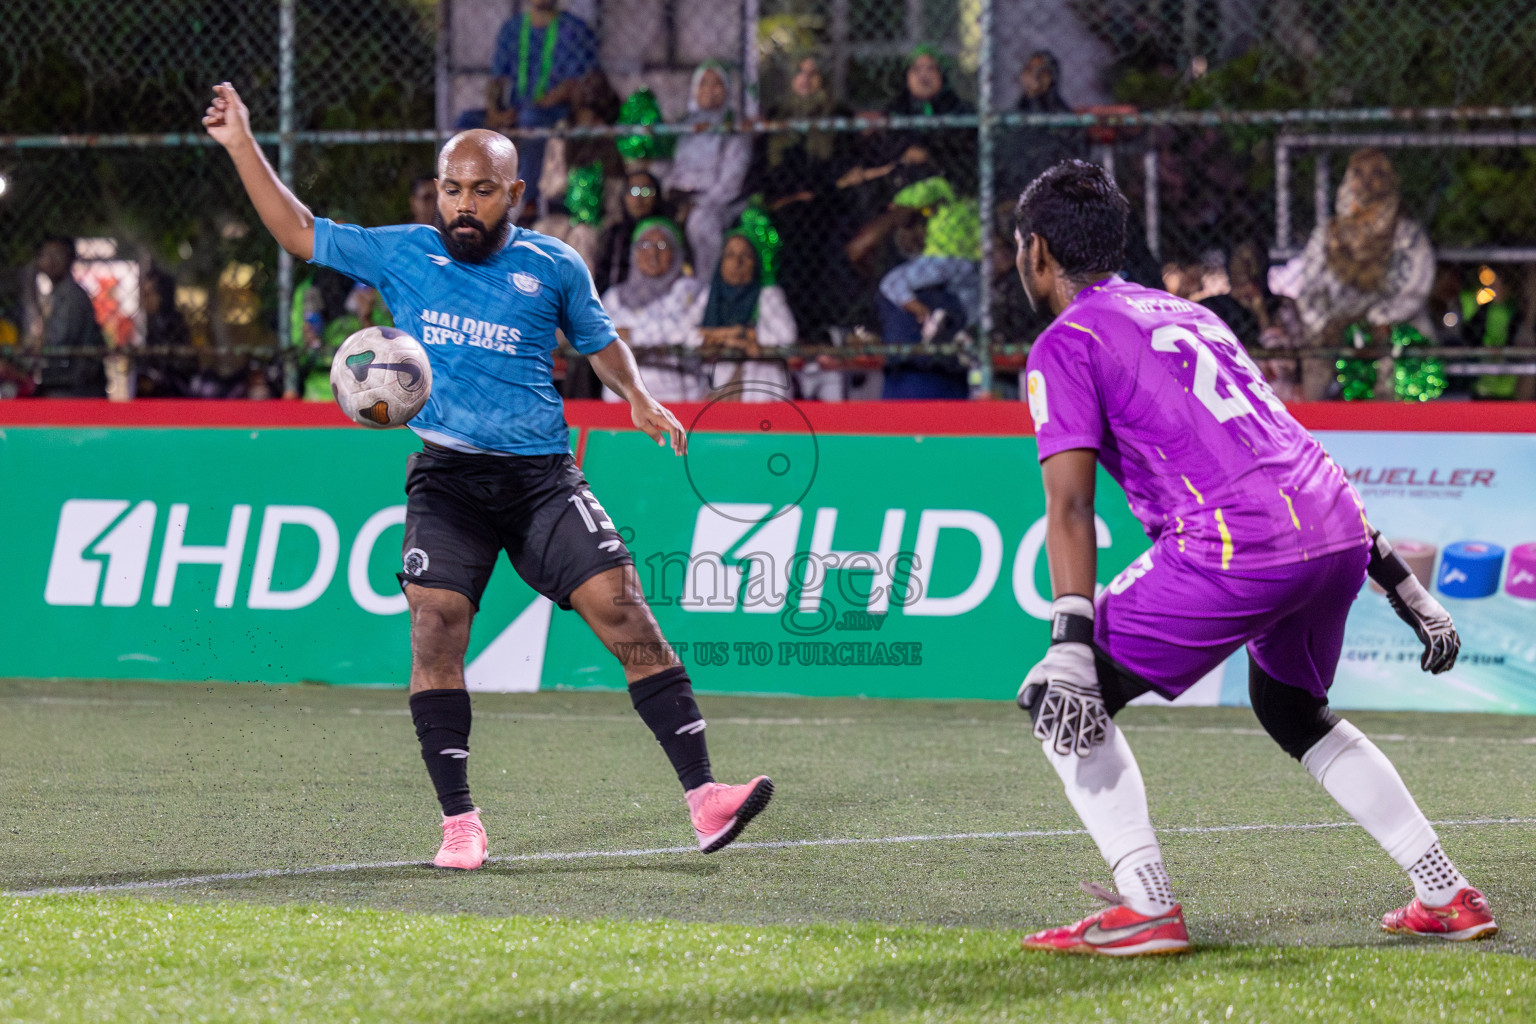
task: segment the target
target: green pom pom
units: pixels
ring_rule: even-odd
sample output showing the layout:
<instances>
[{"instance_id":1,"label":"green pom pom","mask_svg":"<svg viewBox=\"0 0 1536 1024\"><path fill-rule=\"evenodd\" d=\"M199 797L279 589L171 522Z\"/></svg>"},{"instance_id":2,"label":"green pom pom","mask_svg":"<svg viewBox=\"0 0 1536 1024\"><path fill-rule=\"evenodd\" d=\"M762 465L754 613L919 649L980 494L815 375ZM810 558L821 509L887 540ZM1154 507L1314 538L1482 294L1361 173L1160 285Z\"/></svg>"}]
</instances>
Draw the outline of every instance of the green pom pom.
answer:
<instances>
[{"instance_id":1,"label":"green pom pom","mask_svg":"<svg viewBox=\"0 0 1536 1024\"><path fill-rule=\"evenodd\" d=\"M767 286L776 284L779 255L783 245L781 237L765 210L754 203L745 209L740 218L739 233L747 237L758 253L762 269L762 285Z\"/></svg>"},{"instance_id":2,"label":"green pom pom","mask_svg":"<svg viewBox=\"0 0 1536 1024\"><path fill-rule=\"evenodd\" d=\"M655 95L648 87L642 87L630 95L622 104L617 122L621 125L654 125L662 122L662 111ZM675 140L671 137L656 137L641 135L615 137L615 144L624 158L632 160L643 160L671 157Z\"/></svg>"},{"instance_id":3,"label":"green pom pom","mask_svg":"<svg viewBox=\"0 0 1536 1024\"><path fill-rule=\"evenodd\" d=\"M945 178L936 176L915 182L901 189L892 200L892 205L901 207L932 210L944 204L954 202L956 198L954 191Z\"/></svg>"},{"instance_id":4,"label":"green pom pom","mask_svg":"<svg viewBox=\"0 0 1536 1024\"><path fill-rule=\"evenodd\" d=\"M590 164L570 169L569 173L565 204L573 223L595 225L601 224L603 212L603 167L600 160Z\"/></svg>"},{"instance_id":5,"label":"green pom pom","mask_svg":"<svg viewBox=\"0 0 1536 1024\"><path fill-rule=\"evenodd\" d=\"M1439 359L1411 358L1398 357L1394 364L1394 395L1400 401L1428 401L1438 397L1444 392L1448 384L1444 371L1444 362ZM1410 325L1396 325L1392 328L1391 339L1394 346L1405 349L1417 346L1426 346L1431 343L1417 330Z\"/></svg>"},{"instance_id":6,"label":"green pom pom","mask_svg":"<svg viewBox=\"0 0 1536 1024\"><path fill-rule=\"evenodd\" d=\"M1402 401L1428 401L1441 396L1448 385L1442 360L1399 356L1393 363L1393 386L1395 399ZM1377 375L1377 360L1353 359L1340 359L1337 363L1338 380L1342 387L1342 396L1345 401L1365 400L1373 397ZM1419 331L1410 325L1401 324L1391 327L1390 342L1398 352L1431 343ZM1345 331L1344 342L1359 348L1368 342L1370 328L1363 324L1351 324Z\"/></svg>"}]
</instances>

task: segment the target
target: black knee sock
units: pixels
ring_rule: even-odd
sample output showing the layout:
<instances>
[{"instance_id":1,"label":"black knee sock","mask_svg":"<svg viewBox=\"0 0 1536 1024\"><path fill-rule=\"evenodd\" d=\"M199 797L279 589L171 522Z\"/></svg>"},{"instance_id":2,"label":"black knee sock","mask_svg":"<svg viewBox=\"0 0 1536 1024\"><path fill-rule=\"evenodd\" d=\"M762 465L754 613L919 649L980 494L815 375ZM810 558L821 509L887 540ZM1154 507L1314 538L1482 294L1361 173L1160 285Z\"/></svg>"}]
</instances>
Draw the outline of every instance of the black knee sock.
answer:
<instances>
[{"instance_id":1,"label":"black knee sock","mask_svg":"<svg viewBox=\"0 0 1536 1024\"><path fill-rule=\"evenodd\" d=\"M651 729L673 765L685 791L713 781L704 735L705 722L694 699L686 669L677 665L628 685L634 707L647 726Z\"/></svg>"},{"instance_id":2,"label":"black knee sock","mask_svg":"<svg viewBox=\"0 0 1536 1024\"><path fill-rule=\"evenodd\" d=\"M437 793L444 814L451 816L474 810L467 779L468 740L471 724L471 705L467 691L459 689L437 689L418 692L410 697L409 704L422 751L422 756Z\"/></svg>"}]
</instances>

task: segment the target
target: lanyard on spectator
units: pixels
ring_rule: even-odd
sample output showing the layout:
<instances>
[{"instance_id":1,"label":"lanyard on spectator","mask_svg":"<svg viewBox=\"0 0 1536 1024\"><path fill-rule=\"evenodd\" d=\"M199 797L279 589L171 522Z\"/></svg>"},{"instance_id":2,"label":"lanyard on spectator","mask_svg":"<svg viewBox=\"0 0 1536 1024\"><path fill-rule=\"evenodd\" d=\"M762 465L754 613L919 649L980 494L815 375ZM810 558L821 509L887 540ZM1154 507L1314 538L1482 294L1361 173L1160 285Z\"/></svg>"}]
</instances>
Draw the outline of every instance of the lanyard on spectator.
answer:
<instances>
[{"instance_id":1,"label":"lanyard on spectator","mask_svg":"<svg viewBox=\"0 0 1536 1024\"><path fill-rule=\"evenodd\" d=\"M525 13L521 19L519 51L518 80L520 98L538 100L546 92L549 84L559 32L560 19L558 12L550 25L545 28L544 33L539 76L530 98L528 87L529 53L531 46L531 17Z\"/></svg>"}]
</instances>

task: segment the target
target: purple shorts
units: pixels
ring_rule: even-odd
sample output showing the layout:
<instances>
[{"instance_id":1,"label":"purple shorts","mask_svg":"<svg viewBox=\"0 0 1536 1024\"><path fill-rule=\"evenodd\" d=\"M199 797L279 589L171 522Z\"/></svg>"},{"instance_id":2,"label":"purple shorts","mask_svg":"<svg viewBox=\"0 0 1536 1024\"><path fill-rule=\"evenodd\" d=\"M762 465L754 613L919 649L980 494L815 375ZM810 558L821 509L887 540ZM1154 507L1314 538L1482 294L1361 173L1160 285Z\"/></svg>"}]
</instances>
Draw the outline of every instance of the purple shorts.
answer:
<instances>
[{"instance_id":1,"label":"purple shorts","mask_svg":"<svg viewBox=\"0 0 1536 1024\"><path fill-rule=\"evenodd\" d=\"M1347 615L1364 581L1369 547L1363 545L1296 564L1240 573L1206 569L1190 562L1169 545L1159 543L1128 566L1097 597L1095 615L1095 644L1106 657L1169 699L1178 696L1245 644L1254 660L1274 679L1325 699L1341 652Z\"/></svg>"}]
</instances>

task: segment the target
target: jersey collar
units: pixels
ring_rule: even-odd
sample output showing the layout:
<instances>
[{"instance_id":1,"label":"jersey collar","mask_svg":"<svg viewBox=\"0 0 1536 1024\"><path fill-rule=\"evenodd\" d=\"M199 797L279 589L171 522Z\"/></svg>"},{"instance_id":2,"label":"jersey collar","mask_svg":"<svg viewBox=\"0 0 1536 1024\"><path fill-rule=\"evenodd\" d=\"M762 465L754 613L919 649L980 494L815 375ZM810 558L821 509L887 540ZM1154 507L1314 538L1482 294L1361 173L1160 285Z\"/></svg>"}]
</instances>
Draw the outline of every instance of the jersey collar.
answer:
<instances>
[{"instance_id":1,"label":"jersey collar","mask_svg":"<svg viewBox=\"0 0 1536 1024\"><path fill-rule=\"evenodd\" d=\"M1117 273L1100 281L1079 290L1066 308L1070 309L1083 300L1106 289L1111 286L1124 283L1123 279Z\"/></svg>"},{"instance_id":2,"label":"jersey collar","mask_svg":"<svg viewBox=\"0 0 1536 1024\"><path fill-rule=\"evenodd\" d=\"M509 251L524 229L514 223L511 226L501 248L497 250L497 255Z\"/></svg>"}]
</instances>

